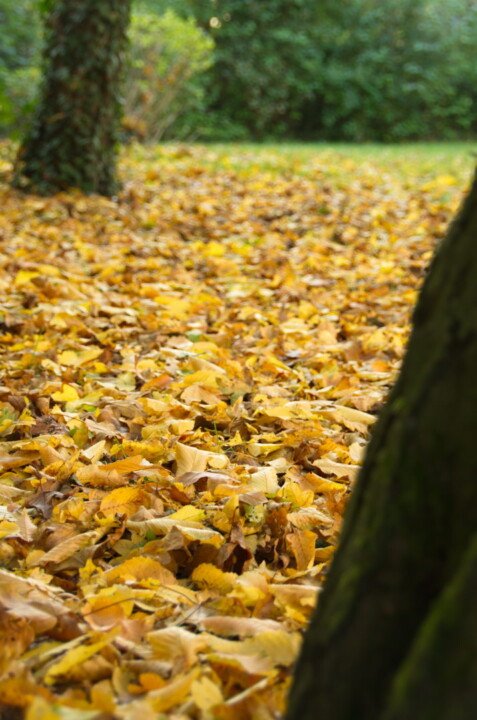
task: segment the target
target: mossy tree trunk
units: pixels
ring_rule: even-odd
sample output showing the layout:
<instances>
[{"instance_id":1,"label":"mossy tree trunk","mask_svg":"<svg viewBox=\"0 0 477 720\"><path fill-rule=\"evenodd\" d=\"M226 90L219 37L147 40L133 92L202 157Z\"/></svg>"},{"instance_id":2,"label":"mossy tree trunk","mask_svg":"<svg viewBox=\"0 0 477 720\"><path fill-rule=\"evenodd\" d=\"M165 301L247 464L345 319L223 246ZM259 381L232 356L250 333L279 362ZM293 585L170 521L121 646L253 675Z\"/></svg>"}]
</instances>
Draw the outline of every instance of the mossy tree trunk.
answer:
<instances>
[{"instance_id":1,"label":"mossy tree trunk","mask_svg":"<svg viewBox=\"0 0 477 720\"><path fill-rule=\"evenodd\" d=\"M120 82L130 11L130 0L56 0L48 19L44 74L39 103L30 131L19 151L14 183L19 187L44 194L50 194L73 187L110 196L117 188L115 176L115 158L120 110Z\"/></svg>"},{"instance_id":2,"label":"mossy tree trunk","mask_svg":"<svg viewBox=\"0 0 477 720\"><path fill-rule=\"evenodd\" d=\"M477 705L477 227L477 179L431 264L414 316L414 326L401 373L376 426L357 485L346 514L340 546L301 652L290 697L288 720L470 720L475 717Z\"/></svg>"}]
</instances>

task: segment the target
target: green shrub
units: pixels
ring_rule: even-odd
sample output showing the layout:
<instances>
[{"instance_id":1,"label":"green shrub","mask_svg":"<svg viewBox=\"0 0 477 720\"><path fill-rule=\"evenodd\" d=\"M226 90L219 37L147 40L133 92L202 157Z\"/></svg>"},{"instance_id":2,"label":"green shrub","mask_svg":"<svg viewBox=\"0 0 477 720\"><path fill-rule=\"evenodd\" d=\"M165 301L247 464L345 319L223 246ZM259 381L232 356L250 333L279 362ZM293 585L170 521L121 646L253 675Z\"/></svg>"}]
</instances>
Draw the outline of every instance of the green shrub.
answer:
<instances>
[{"instance_id":1,"label":"green shrub","mask_svg":"<svg viewBox=\"0 0 477 720\"><path fill-rule=\"evenodd\" d=\"M253 0L188 0L189 6L203 28L213 36L216 43L215 63L207 73L209 123L208 134L222 139L263 138L284 136L305 139L398 141L406 139L448 139L476 135L477 125L477 4L468 0L398 0L268 0L264 3Z\"/></svg>"},{"instance_id":2,"label":"green shrub","mask_svg":"<svg viewBox=\"0 0 477 720\"><path fill-rule=\"evenodd\" d=\"M146 11L133 13L130 31L130 55L126 75L124 93L124 129L142 140L152 142L171 137L185 139L197 133L196 123L201 111L205 112L205 91L200 74L209 67L213 60L213 40L200 30L193 19L182 18L169 9L159 16Z\"/></svg>"},{"instance_id":3,"label":"green shrub","mask_svg":"<svg viewBox=\"0 0 477 720\"><path fill-rule=\"evenodd\" d=\"M42 41L42 27L38 5L35 0L0 0L0 26L2 30L0 45L0 133L4 135L22 131L29 119L33 106L40 75L39 71Z\"/></svg>"},{"instance_id":4,"label":"green shrub","mask_svg":"<svg viewBox=\"0 0 477 720\"><path fill-rule=\"evenodd\" d=\"M477 7L462 0L378 0L355 0L343 8L339 17L334 17L321 25L319 42L326 57L321 74L321 87L315 103L315 115L321 136L330 139L397 141L408 139L448 139L468 136L477 130L477 59L475 40L477 29Z\"/></svg>"},{"instance_id":5,"label":"green shrub","mask_svg":"<svg viewBox=\"0 0 477 720\"><path fill-rule=\"evenodd\" d=\"M41 73L38 64L6 71L2 68L0 72L0 126L4 131L14 135L23 133L30 121L36 102L37 90L40 80Z\"/></svg>"},{"instance_id":6,"label":"green shrub","mask_svg":"<svg viewBox=\"0 0 477 720\"><path fill-rule=\"evenodd\" d=\"M231 139L238 139L244 134L257 139L290 135L300 122L302 105L317 91L320 65L320 49L315 40L317 30L315 3L308 0L269 0L262 2L247 0L189 0L189 6L200 24L214 39L216 44L215 62L207 74L209 129L226 139L227 129L233 133Z\"/></svg>"}]
</instances>

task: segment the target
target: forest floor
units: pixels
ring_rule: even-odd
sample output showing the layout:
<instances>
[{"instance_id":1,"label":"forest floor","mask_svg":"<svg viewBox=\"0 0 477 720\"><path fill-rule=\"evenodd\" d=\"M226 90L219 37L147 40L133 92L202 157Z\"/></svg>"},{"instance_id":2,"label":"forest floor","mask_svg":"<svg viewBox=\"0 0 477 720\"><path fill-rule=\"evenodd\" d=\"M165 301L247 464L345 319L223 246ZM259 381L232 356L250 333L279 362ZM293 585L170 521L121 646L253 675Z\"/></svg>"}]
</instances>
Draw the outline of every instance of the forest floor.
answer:
<instances>
[{"instance_id":1,"label":"forest floor","mask_svg":"<svg viewBox=\"0 0 477 720\"><path fill-rule=\"evenodd\" d=\"M123 188L117 198L84 197L75 192L48 198L23 195L9 188L12 148L6 144L0 151L0 284L3 299L0 318L0 647L0 713L25 708L27 720L156 719L161 712L174 719L270 720L282 717L294 659L337 542L342 515L374 421L401 363L417 293L429 260L464 192L473 165L472 145L382 147L170 145L126 148L121 161Z\"/></svg>"}]
</instances>

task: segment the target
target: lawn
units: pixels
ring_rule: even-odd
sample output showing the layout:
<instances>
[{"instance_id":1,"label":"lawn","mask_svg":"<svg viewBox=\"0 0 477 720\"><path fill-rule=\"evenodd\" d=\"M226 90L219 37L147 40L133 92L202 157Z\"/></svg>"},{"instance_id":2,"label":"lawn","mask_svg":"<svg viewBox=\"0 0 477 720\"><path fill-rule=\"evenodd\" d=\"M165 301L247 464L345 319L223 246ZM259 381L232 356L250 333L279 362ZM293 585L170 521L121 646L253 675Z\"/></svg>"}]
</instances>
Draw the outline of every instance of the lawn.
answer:
<instances>
[{"instance_id":1,"label":"lawn","mask_svg":"<svg viewBox=\"0 0 477 720\"><path fill-rule=\"evenodd\" d=\"M425 143L419 142L399 145L338 143L289 143L184 145L136 146L139 156L152 159L170 154L176 157L181 151L200 158L203 165L217 169L251 170L276 172L291 171L303 174L312 174L317 164L329 163L334 174L342 161L351 161L366 165L369 164L393 172L401 172L420 177L442 173L455 173L459 177L465 175L475 164L477 156L477 142L446 142Z\"/></svg>"}]
</instances>

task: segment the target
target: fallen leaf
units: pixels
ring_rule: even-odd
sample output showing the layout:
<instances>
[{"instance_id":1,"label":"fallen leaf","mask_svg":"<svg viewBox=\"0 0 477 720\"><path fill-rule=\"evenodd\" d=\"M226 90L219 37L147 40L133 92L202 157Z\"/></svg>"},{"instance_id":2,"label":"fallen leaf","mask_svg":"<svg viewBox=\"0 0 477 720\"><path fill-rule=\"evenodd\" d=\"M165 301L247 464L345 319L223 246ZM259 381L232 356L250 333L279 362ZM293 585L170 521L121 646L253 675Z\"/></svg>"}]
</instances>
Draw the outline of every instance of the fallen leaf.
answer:
<instances>
[{"instance_id":1,"label":"fallen leaf","mask_svg":"<svg viewBox=\"0 0 477 720\"><path fill-rule=\"evenodd\" d=\"M115 629L111 634L105 634L100 641L91 643L87 643L74 647L67 651L59 661L54 663L49 666L44 677L44 682L48 685L52 685L61 678L66 678L69 672L102 650L117 633Z\"/></svg>"},{"instance_id":2,"label":"fallen leaf","mask_svg":"<svg viewBox=\"0 0 477 720\"><path fill-rule=\"evenodd\" d=\"M315 545L317 538L316 534L308 530L300 530L298 529L286 536L287 543L291 550L295 558L298 571L308 570L313 565L315 557Z\"/></svg>"},{"instance_id":3,"label":"fallen leaf","mask_svg":"<svg viewBox=\"0 0 477 720\"><path fill-rule=\"evenodd\" d=\"M54 392L51 396L54 401L59 402L70 402L79 400L79 395L75 387L67 384L63 384L61 391Z\"/></svg>"},{"instance_id":4,"label":"fallen leaf","mask_svg":"<svg viewBox=\"0 0 477 720\"><path fill-rule=\"evenodd\" d=\"M160 563L152 558L146 557L134 557L109 570L104 573L105 580L109 584L115 583L119 581L126 582L136 581L137 582L155 580L165 585L175 584L175 576Z\"/></svg>"},{"instance_id":5,"label":"fallen leaf","mask_svg":"<svg viewBox=\"0 0 477 720\"><path fill-rule=\"evenodd\" d=\"M237 577L235 573L227 573L209 563L202 563L195 568L192 573L191 578L199 587L215 590L222 594L226 594L232 590L236 577Z\"/></svg>"}]
</instances>

